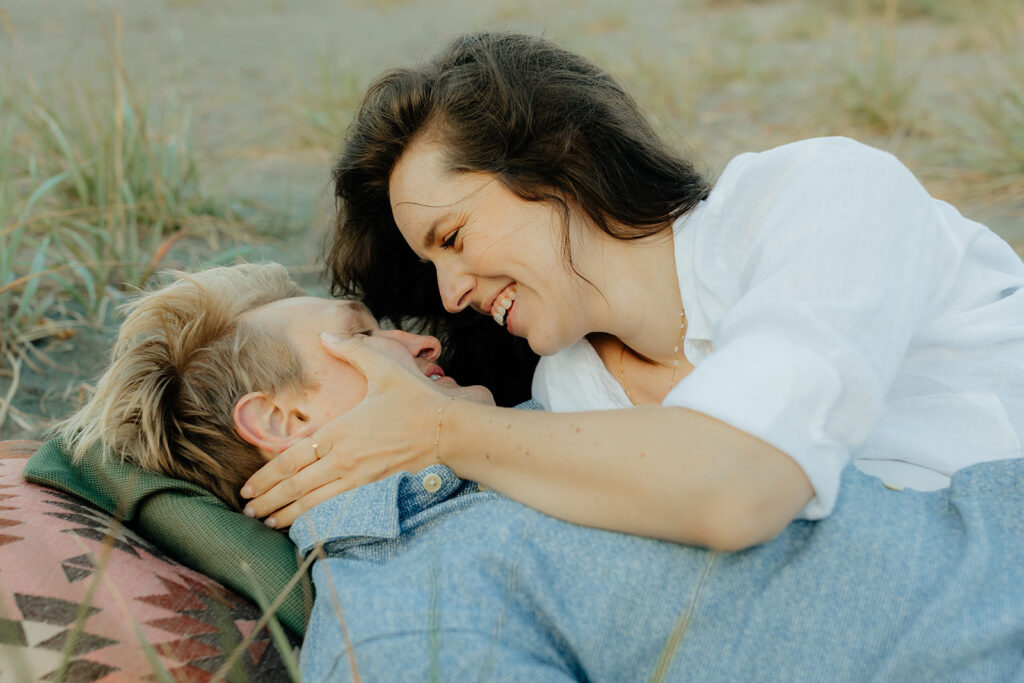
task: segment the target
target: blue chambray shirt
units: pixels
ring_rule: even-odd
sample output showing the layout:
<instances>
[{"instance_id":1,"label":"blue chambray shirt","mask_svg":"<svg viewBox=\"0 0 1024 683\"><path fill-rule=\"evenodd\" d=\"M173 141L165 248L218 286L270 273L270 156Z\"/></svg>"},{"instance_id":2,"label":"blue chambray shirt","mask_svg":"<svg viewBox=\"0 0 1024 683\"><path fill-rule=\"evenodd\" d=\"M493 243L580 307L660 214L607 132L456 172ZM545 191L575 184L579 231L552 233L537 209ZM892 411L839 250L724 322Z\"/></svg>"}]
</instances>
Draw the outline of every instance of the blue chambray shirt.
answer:
<instances>
[{"instance_id":1,"label":"blue chambray shirt","mask_svg":"<svg viewBox=\"0 0 1024 683\"><path fill-rule=\"evenodd\" d=\"M837 507L826 520L792 522L775 541L740 553L727 554L567 524L460 479L442 465L415 474L403 473L332 498L299 518L289 532L302 553L323 552L312 568L317 595L300 660L306 683L352 679L353 661L363 681L492 681L983 680L1024 680L1024 460L979 464L955 475L950 489L927 493L888 490L877 480L848 467Z\"/></svg>"}]
</instances>

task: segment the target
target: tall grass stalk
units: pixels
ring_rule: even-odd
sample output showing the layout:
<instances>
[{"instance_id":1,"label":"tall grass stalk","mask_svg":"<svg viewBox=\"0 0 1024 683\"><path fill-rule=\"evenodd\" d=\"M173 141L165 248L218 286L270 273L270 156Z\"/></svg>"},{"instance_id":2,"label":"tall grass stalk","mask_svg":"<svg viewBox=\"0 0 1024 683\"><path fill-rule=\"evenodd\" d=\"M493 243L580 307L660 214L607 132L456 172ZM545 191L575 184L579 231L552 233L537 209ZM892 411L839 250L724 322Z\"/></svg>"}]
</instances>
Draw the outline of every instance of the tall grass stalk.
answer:
<instances>
[{"instance_id":1,"label":"tall grass stalk","mask_svg":"<svg viewBox=\"0 0 1024 683\"><path fill-rule=\"evenodd\" d=\"M83 599L79 606L75 621L72 626L61 651L59 664L51 679L59 683L63 682L71 665L78 640L84 628L84 623L89 616L96 592L102 579L106 574L105 569L118 532L120 528L120 524L117 520L113 520L105 536L99 559L96 563L96 569L91 577Z\"/></svg>"},{"instance_id":2,"label":"tall grass stalk","mask_svg":"<svg viewBox=\"0 0 1024 683\"><path fill-rule=\"evenodd\" d=\"M91 603L94 591L101 577L104 584L113 597L121 613L134 631L152 672L152 679L164 683L174 683L174 679L163 665L137 620L132 614L123 596L105 569L121 526L120 522L114 519L104 538L100 556L96 563L96 571L87 592L86 600L82 605L74 626L76 639L84 624L83 612L87 617L88 607ZM62 655L69 655L74 649L66 644L65 650L62 654L61 668L56 674L62 674L71 661ZM91 550L79 536L71 536L84 553L91 554ZM60 676L55 675L55 680L61 680Z\"/></svg>"},{"instance_id":3,"label":"tall grass stalk","mask_svg":"<svg viewBox=\"0 0 1024 683\"><path fill-rule=\"evenodd\" d=\"M37 680L34 676L25 649L13 644L5 644L16 642L16 637L14 633L7 634L0 630L0 636L3 640L0 644L0 659L5 665L4 673L11 676L14 681L27 682ZM16 620L13 615L8 612L6 605L15 602L0 580L0 629L6 629L4 622L14 624Z\"/></svg>"},{"instance_id":4,"label":"tall grass stalk","mask_svg":"<svg viewBox=\"0 0 1024 683\"><path fill-rule=\"evenodd\" d=\"M221 683L231 672L237 659L245 653L255 637L272 620L276 620L275 614L290 593L299 583L308 571L313 562L317 557L315 553L310 553L299 565L296 572L285 585L279 594L265 607L261 604L263 614L249 632L235 648L225 659L221 666L209 680L209 683ZM287 656L282 651L282 658Z\"/></svg>"},{"instance_id":5,"label":"tall grass stalk","mask_svg":"<svg viewBox=\"0 0 1024 683\"><path fill-rule=\"evenodd\" d=\"M243 563L241 568L249 581L258 605L264 614L268 616L267 626L288 673L293 681L302 681L298 663L294 655L288 638L283 628L275 616L271 603L267 600L260 587L260 583L248 563Z\"/></svg>"},{"instance_id":6,"label":"tall grass stalk","mask_svg":"<svg viewBox=\"0 0 1024 683\"><path fill-rule=\"evenodd\" d=\"M5 353L6 359L10 365L12 378L6 394L0 401L0 427L6 422L8 414L11 408L13 397L19 385L20 379L20 373L22 361L9 351Z\"/></svg>"},{"instance_id":7,"label":"tall grass stalk","mask_svg":"<svg viewBox=\"0 0 1024 683\"><path fill-rule=\"evenodd\" d=\"M686 608L682 613L667 640L651 678L651 683L662 683L670 670L673 659L681 644L688 629L707 581L721 556L719 552L709 550L706 555L701 569Z\"/></svg>"}]
</instances>

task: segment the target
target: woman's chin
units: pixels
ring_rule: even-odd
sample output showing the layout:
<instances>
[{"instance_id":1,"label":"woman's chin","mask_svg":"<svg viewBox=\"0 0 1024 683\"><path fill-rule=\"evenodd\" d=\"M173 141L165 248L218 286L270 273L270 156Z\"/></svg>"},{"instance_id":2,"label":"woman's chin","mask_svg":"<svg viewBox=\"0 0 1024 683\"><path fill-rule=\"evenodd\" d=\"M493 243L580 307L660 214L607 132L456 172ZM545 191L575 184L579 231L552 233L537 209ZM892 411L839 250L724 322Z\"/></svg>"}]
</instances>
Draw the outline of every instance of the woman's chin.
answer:
<instances>
[{"instance_id":1,"label":"woman's chin","mask_svg":"<svg viewBox=\"0 0 1024 683\"><path fill-rule=\"evenodd\" d=\"M540 356L548 356L553 355L566 348L575 342L561 343L558 339L547 336L535 334L524 335L528 344L533 352Z\"/></svg>"},{"instance_id":2,"label":"woman's chin","mask_svg":"<svg viewBox=\"0 0 1024 683\"><path fill-rule=\"evenodd\" d=\"M553 355L576 342L578 340L565 340L556 335L537 331L536 329L530 329L525 320L519 317L518 302L512 305L508 312L508 318L505 326L506 332L514 336L525 339L533 352L541 356Z\"/></svg>"}]
</instances>

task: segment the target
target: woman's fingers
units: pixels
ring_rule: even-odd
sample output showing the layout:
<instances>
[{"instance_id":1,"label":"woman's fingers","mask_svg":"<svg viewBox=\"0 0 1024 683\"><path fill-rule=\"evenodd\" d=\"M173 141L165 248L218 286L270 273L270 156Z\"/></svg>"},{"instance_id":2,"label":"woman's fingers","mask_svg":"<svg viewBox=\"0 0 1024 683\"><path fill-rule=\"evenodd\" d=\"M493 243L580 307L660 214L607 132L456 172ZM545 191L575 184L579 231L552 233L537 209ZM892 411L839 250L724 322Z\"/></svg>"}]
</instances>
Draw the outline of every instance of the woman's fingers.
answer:
<instances>
[{"instance_id":1,"label":"woman's fingers","mask_svg":"<svg viewBox=\"0 0 1024 683\"><path fill-rule=\"evenodd\" d=\"M355 335L343 338L323 331L320 336L322 345L333 356L352 365L371 382L387 369L398 365L394 360L385 356L368 344L364 336Z\"/></svg>"},{"instance_id":2,"label":"woman's fingers","mask_svg":"<svg viewBox=\"0 0 1024 683\"><path fill-rule=\"evenodd\" d=\"M317 453L312 447L314 440L310 438L305 438L274 457L252 475L244 484L239 494L244 498L251 498L260 496L277 484L317 460Z\"/></svg>"},{"instance_id":3,"label":"woman's fingers","mask_svg":"<svg viewBox=\"0 0 1024 683\"><path fill-rule=\"evenodd\" d=\"M299 513L323 498L305 498L309 493L320 489L339 492L375 481L401 469L416 471L429 464L434 455L431 441L437 410L434 404L447 399L426 378L381 353L362 337L339 338L324 332L320 341L329 353L351 364L366 376L369 387L367 397L344 415L337 416L319 428L312 438L304 438L267 463L247 480L241 491L242 497L249 499L244 512L259 519L271 515L279 526L290 523ZM394 415L409 415L397 425Z\"/></svg>"},{"instance_id":4,"label":"woman's fingers","mask_svg":"<svg viewBox=\"0 0 1024 683\"><path fill-rule=\"evenodd\" d=\"M321 458L334 447L333 436L328 433L319 433L312 438L303 439L271 460L250 477L242 487L240 494L243 498L255 498L260 497L277 485L317 460L317 455L312 448L312 443L318 443ZM390 369L407 375L412 374L367 344L363 337L357 336L343 338L327 333L321 333L321 342L325 349L334 356L351 364L371 381Z\"/></svg>"},{"instance_id":5,"label":"woman's fingers","mask_svg":"<svg viewBox=\"0 0 1024 683\"><path fill-rule=\"evenodd\" d=\"M264 523L273 528L281 529L291 526L300 515L326 500L347 490L346 486L342 480L335 480L309 492L294 502L270 514Z\"/></svg>"},{"instance_id":6,"label":"woman's fingers","mask_svg":"<svg viewBox=\"0 0 1024 683\"><path fill-rule=\"evenodd\" d=\"M393 463L369 460L354 469L346 468L341 475L326 457L322 460L311 464L292 475L287 477L247 504L244 513L251 517L264 518L267 525L276 528L289 527L300 514L330 497L387 477L402 469L408 469L403 460Z\"/></svg>"},{"instance_id":7,"label":"woman's fingers","mask_svg":"<svg viewBox=\"0 0 1024 683\"><path fill-rule=\"evenodd\" d=\"M311 480L315 482L316 475L327 477L326 466L317 467L317 451L323 456L325 447L310 438L305 438L272 459L248 479L240 493L243 498L252 498L244 510L251 516L261 517L293 501L307 491L302 489L303 483ZM317 443L317 449L313 448L313 443ZM315 488L315 483L307 488Z\"/></svg>"}]
</instances>

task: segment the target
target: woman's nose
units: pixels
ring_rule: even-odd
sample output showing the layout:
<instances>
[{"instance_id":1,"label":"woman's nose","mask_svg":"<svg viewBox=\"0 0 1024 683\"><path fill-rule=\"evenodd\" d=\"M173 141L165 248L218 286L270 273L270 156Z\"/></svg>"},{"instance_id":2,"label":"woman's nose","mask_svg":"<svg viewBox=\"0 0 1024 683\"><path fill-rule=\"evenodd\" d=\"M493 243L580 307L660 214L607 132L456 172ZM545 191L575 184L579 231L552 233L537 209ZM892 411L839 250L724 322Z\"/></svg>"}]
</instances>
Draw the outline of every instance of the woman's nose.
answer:
<instances>
[{"instance_id":1,"label":"woman's nose","mask_svg":"<svg viewBox=\"0 0 1024 683\"><path fill-rule=\"evenodd\" d=\"M435 337L427 335L421 335L399 330L388 330L381 333L392 337L398 341L406 347L413 358L424 358L431 361L436 360L441 354L442 346L439 340Z\"/></svg>"},{"instance_id":2,"label":"woman's nose","mask_svg":"<svg viewBox=\"0 0 1024 683\"><path fill-rule=\"evenodd\" d=\"M471 302L471 296L476 280L471 274L464 272L453 272L454 268L437 265L437 278L440 295L445 309L450 313L456 313L465 309Z\"/></svg>"}]
</instances>

